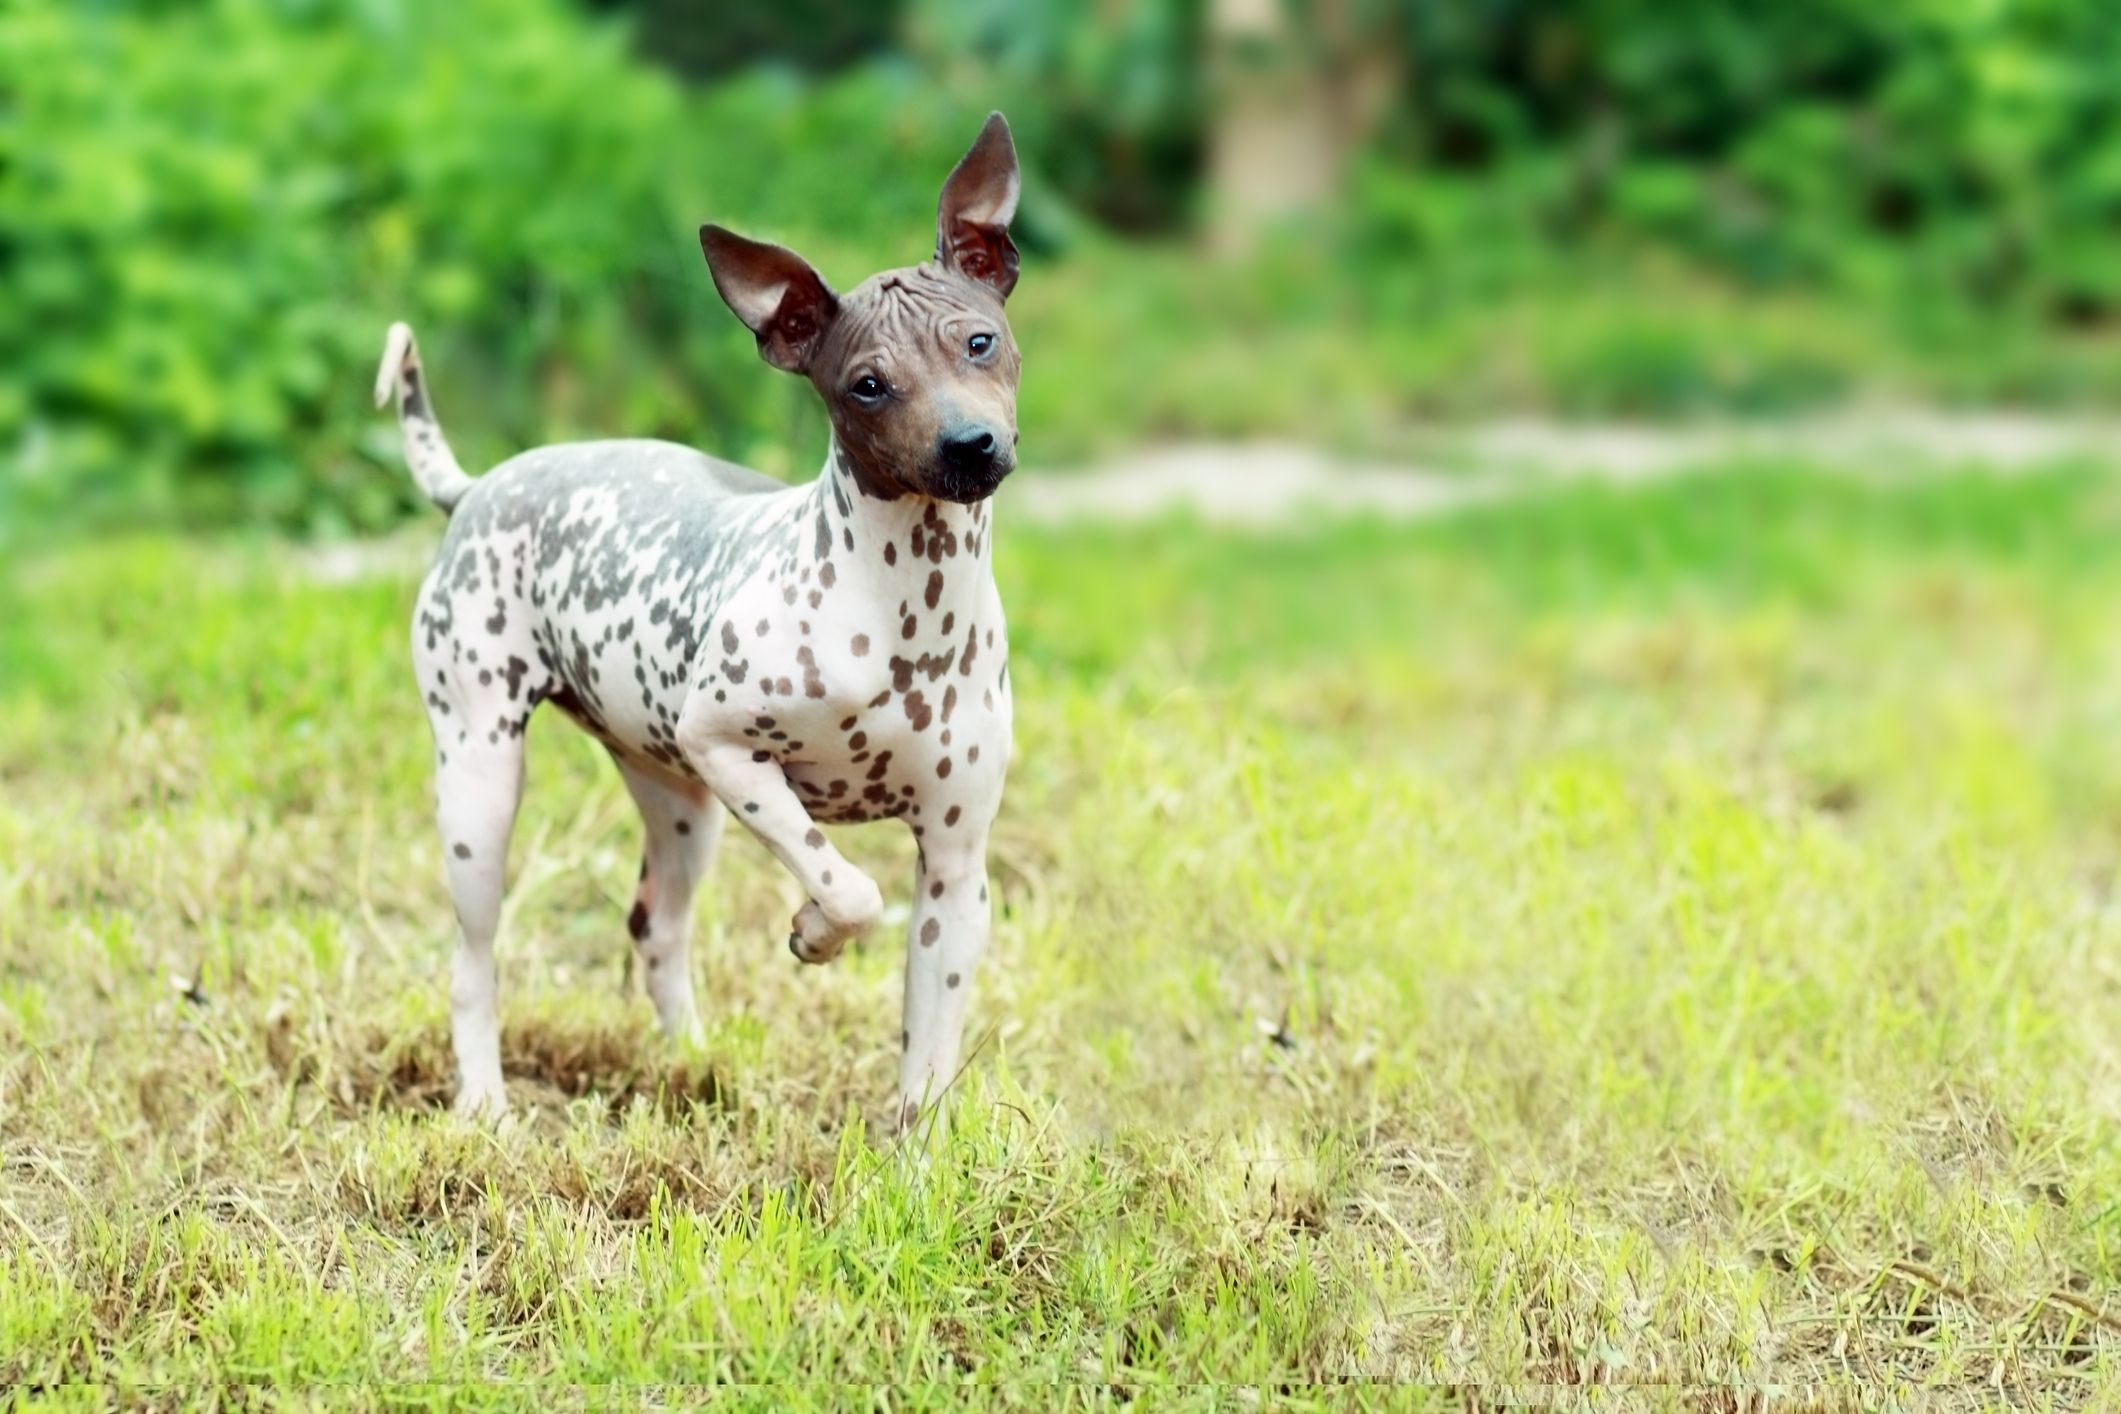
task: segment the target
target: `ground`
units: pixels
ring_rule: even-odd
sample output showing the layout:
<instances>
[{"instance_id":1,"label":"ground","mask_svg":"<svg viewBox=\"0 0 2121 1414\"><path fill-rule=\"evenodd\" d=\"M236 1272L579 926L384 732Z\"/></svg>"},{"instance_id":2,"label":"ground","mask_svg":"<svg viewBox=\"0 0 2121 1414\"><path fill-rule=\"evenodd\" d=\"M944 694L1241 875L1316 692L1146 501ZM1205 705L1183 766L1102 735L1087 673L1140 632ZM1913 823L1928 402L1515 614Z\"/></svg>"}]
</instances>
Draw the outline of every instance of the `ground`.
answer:
<instances>
[{"instance_id":1,"label":"ground","mask_svg":"<svg viewBox=\"0 0 2121 1414\"><path fill-rule=\"evenodd\" d=\"M134 1391L206 1380L431 1382L403 1399L517 1406L546 1398L488 1380L984 1381L994 1407L1403 1407L1446 1402L1383 1381L1479 1384L1502 1396L1601 1381L1680 1407L1710 1387L1811 1387L1864 1406L1927 1388L1949 1403L2112 1407L2121 1375L2121 630L2121 475L2090 465L1890 478L1760 464L1635 487L1574 486L1420 521L1230 533L1175 521L1073 530L1000 519L1021 736L995 852L1000 910L949 1149L914 1165L889 1140L900 943L890 928L827 969L798 967L784 947L794 888L754 842L733 830L698 918L705 1047L665 1052L627 960L638 827L601 753L559 721L538 723L503 957L505 1057L520 1118L495 1132L449 1118L445 982L450 925L405 640L413 576L398 570L323 581L277 546L149 540L43 554L0 581L0 1378L97 1378ZM909 841L875 826L837 834L904 913ZM1247 1400L1179 1387L1202 1378L1280 1387Z\"/></svg>"}]
</instances>

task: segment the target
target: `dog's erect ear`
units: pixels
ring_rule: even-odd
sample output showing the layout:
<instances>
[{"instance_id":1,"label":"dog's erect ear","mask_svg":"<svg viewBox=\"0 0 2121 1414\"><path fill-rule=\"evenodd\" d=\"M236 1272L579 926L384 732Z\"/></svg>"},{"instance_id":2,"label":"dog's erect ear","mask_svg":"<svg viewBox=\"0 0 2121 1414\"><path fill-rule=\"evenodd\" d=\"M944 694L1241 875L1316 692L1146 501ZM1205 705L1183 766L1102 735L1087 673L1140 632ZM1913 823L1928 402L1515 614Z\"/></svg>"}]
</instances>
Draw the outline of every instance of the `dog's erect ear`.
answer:
<instances>
[{"instance_id":1,"label":"dog's erect ear","mask_svg":"<svg viewBox=\"0 0 2121 1414\"><path fill-rule=\"evenodd\" d=\"M762 357L774 366L793 372L806 372L824 333L839 309L837 296L811 266L797 254L781 246L751 240L712 224L701 227L699 239L718 292L739 319L755 334Z\"/></svg>"},{"instance_id":2,"label":"dog's erect ear","mask_svg":"<svg viewBox=\"0 0 2121 1414\"><path fill-rule=\"evenodd\" d=\"M944 183L939 204L937 259L943 266L994 288L1005 300L1018 280L1019 256L1007 233L1021 194L1019 169L1010 129L999 111L990 114L976 141Z\"/></svg>"}]
</instances>

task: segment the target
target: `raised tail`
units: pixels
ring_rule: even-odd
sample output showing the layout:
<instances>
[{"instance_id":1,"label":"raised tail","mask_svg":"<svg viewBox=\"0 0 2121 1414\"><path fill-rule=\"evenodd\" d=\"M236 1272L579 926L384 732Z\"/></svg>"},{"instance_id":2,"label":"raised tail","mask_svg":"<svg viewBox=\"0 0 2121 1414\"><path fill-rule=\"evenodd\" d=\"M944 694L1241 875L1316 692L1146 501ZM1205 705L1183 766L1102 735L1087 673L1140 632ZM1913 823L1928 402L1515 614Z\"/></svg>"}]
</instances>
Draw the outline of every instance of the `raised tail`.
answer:
<instances>
[{"instance_id":1,"label":"raised tail","mask_svg":"<svg viewBox=\"0 0 2121 1414\"><path fill-rule=\"evenodd\" d=\"M383 407L395 395L408 464L417 484L430 501L445 512L451 512L475 483L458 464L436 419L428 396L412 331L403 321L391 324L375 387L376 406Z\"/></svg>"}]
</instances>

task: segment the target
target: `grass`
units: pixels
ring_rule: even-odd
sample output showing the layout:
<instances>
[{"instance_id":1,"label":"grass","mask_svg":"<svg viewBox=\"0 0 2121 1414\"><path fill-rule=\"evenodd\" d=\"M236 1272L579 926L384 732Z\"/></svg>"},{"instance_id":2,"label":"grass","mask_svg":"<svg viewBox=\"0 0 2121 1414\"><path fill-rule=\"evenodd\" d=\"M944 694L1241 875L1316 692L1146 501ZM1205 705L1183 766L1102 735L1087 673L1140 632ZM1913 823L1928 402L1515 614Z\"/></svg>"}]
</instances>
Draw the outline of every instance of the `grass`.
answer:
<instances>
[{"instance_id":1,"label":"grass","mask_svg":"<svg viewBox=\"0 0 2121 1414\"><path fill-rule=\"evenodd\" d=\"M205 1382L407 1381L397 1400L519 1406L551 1397L497 1381L982 1382L994 1407L1425 1407L1448 1399L1383 1381L1484 1385L1505 1399L1596 1381L1677 1407L1713 1388L1802 1387L1824 1401L2111 1407L2121 1368L2121 957L2114 888L2121 859L2121 481L2093 470L1889 481L1760 467L1630 492L1584 488L1430 524L1227 537L1192 527L1004 534L1022 738L994 854L1001 909L953 1145L918 1177L887 1157L899 940L881 935L825 970L798 969L780 943L793 885L734 831L698 918L709 1043L696 1057L660 1050L621 928L638 840L610 767L564 724L536 728L504 964L505 1057L521 1119L495 1133L451 1120L443 985L450 917L428 824L427 750L403 658L407 579L320 584L276 546L139 540L44 558L10 574L0 607L0 1378L107 1381L128 1398ZM841 838L903 900L908 842L881 830ZM828 1408L853 1396L814 1386L731 1401ZM1202 1378L1276 1388L1271 1397L1183 1387ZM934 1387L889 1407L951 1403Z\"/></svg>"}]
</instances>

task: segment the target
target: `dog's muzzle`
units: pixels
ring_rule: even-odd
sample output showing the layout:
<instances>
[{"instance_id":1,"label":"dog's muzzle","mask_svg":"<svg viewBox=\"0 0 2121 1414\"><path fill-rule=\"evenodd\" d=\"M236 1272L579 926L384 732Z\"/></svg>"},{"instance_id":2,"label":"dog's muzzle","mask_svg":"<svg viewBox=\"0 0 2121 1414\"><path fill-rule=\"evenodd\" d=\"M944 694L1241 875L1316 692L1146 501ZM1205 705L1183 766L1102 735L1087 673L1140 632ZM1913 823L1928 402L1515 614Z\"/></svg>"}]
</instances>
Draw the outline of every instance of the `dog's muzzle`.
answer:
<instances>
[{"instance_id":1,"label":"dog's muzzle","mask_svg":"<svg viewBox=\"0 0 2121 1414\"><path fill-rule=\"evenodd\" d=\"M961 503L976 502L992 494L1015 466L1013 444L996 435L993 429L981 426L959 430L944 436L937 446L934 491L940 498Z\"/></svg>"}]
</instances>

